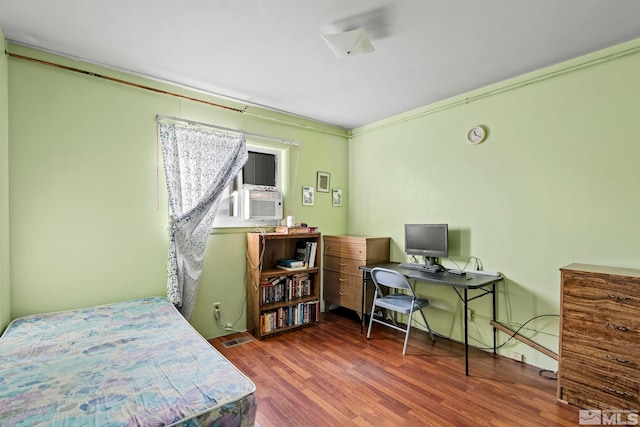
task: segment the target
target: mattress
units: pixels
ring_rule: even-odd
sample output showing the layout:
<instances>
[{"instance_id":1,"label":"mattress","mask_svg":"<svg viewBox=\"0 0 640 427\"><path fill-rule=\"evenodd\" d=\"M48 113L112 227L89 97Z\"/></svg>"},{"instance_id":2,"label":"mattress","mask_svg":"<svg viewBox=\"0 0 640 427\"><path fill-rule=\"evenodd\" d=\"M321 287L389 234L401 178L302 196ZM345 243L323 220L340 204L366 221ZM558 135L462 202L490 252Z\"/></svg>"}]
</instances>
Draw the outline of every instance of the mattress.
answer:
<instances>
[{"instance_id":1,"label":"mattress","mask_svg":"<svg viewBox=\"0 0 640 427\"><path fill-rule=\"evenodd\" d=\"M28 316L13 320L0 339L0 426L110 426L237 426L254 424L257 407L256 387L252 382L195 331L165 297L146 298L84 309Z\"/></svg>"}]
</instances>

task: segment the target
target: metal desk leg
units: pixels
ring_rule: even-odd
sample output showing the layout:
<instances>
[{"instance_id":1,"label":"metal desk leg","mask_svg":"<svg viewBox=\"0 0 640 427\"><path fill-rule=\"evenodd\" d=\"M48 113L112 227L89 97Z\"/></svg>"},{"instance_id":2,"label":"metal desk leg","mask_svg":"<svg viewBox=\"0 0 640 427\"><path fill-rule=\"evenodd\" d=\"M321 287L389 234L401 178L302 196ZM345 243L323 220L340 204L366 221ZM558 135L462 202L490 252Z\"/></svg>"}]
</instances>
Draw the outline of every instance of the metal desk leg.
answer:
<instances>
[{"instance_id":1,"label":"metal desk leg","mask_svg":"<svg viewBox=\"0 0 640 427\"><path fill-rule=\"evenodd\" d=\"M465 356L465 372L467 376L469 376L469 372L468 349L468 296L468 292L467 288L464 288L463 296L464 295L463 301L464 311L464 334Z\"/></svg>"},{"instance_id":2,"label":"metal desk leg","mask_svg":"<svg viewBox=\"0 0 640 427\"><path fill-rule=\"evenodd\" d=\"M492 296L493 300L492 305L492 317L494 324L494 326L497 320L496 309L497 302L496 285L494 282L492 285ZM497 353L497 330L495 326L493 328L493 354L496 355Z\"/></svg>"},{"instance_id":3,"label":"metal desk leg","mask_svg":"<svg viewBox=\"0 0 640 427\"><path fill-rule=\"evenodd\" d=\"M363 270L362 277L362 288L361 309L361 334L363 333L365 320L365 306L366 284L366 277L367 273Z\"/></svg>"}]
</instances>

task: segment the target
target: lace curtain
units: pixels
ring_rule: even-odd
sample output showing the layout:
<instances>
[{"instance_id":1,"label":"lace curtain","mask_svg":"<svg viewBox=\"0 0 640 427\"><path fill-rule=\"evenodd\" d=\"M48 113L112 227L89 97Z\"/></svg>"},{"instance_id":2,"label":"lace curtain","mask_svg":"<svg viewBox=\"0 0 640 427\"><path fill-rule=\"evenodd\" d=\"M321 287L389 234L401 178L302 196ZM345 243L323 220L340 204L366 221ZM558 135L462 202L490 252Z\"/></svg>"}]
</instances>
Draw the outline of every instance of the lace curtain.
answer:
<instances>
[{"instance_id":1,"label":"lace curtain","mask_svg":"<svg viewBox=\"0 0 640 427\"><path fill-rule=\"evenodd\" d=\"M219 196L246 163L248 157L245 139L242 134L225 133L206 128L165 122L158 120L159 137L162 144L162 152L169 202L170 217L167 295L170 301L177 306L186 319L190 319L194 306L203 264L206 244L217 208Z\"/></svg>"}]
</instances>

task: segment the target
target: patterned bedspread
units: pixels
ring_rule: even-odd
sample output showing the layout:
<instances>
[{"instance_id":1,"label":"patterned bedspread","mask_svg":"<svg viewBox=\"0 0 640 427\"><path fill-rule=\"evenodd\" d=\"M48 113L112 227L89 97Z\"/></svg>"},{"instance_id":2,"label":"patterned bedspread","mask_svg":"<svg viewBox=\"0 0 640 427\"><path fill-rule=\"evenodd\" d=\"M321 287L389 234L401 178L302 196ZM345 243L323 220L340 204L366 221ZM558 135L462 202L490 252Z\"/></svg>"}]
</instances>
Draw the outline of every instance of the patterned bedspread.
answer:
<instances>
[{"instance_id":1,"label":"patterned bedspread","mask_svg":"<svg viewBox=\"0 0 640 427\"><path fill-rule=\"evenodd\" d=\"M195 331L166 298L153 297L85 309L29 316L14 320L0 339L0 426L109 426L223 426L253 425L257 407L256 386Z\"/></svg>"}]
</instances>

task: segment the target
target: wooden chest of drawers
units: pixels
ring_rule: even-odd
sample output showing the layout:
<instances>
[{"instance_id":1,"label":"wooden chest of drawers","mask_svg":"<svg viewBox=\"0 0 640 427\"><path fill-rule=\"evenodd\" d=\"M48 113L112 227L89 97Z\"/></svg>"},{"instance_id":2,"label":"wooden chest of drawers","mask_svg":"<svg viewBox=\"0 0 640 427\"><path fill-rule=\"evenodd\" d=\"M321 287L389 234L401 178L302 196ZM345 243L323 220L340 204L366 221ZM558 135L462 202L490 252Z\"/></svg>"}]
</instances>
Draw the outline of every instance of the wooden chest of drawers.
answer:
<instances>
[{"instance_id":1,"label":"wooden chest of drawers","mask_svg":"<svg viewBox=\"0 0 640 427\"><path fill-rule=\"evenodd\" d=\"M353 310L362 318L362 271L358 270L360 266L388 262L390 251L390 239L386 237L374 237L341 235L339 236L324 236L324 244L323 297L325 301L325 308L328 309L330 303ZM369 288L365 307L372 305L373 291Z\"/></svg>"},{"instance_id":2,"label":"wooden chest of drawers","mask_svg":"<svg viewBox=\"0 0 640 427\"><path fill-rule=\"evenodd\" d=\"M640 406L640 270L614 268L580 264L572 264L561 269L561 325L558 382L558 398L586 409L638 410Z\"/></svg>"}]
</instances>

